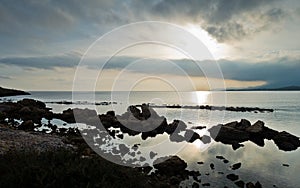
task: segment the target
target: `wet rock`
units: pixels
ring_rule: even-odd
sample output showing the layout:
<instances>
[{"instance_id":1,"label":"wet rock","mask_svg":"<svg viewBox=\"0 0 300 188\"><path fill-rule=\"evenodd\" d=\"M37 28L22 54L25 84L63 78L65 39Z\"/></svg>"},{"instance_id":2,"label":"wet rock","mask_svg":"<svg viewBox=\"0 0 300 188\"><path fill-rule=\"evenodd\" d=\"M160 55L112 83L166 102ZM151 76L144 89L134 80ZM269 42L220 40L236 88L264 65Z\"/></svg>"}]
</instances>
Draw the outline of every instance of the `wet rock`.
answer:
<instances>
[{"instance_id":1,"label":"wet rock","mask_svg":"<svg viewBox=\"0 0 300 188\"><path fill-rule=\"evenodd\" d=\"M188 129L189 130L186 130L184 137L186 141L191 143L198 139L200 140L201 138L199 134L193 131Z\"/></svg>"},{"instance_id":2,"label":"wet rock","mask_svg":"<svg viewBox=\"0 0 300 188\"><path fill-rule=\"evenodd\" d=\"M213 171L215 168L214 169L214 164L212 163L211 162L210 167Z\"/></svg>"},{"instance_id":3,"label":"wet rock","mask_svg":"<svg viewBox=\"0 0 300 188\"><path fill-rule=\"evenodd\" d=\"M223 160L226 159L222 156L216 156L217 159Z\"/></svg>"},{"instance_id":4,"label":"wet rock","mask_svg":"<svg viewBox=\"0 0 300 188\"><path fill-rule=\"evenodd\" d=\"M234 128L230 126L221 125L217 125L208 130L209 131L211 136L218 142L218 141L223 143L226 144L232 144L238 142L243 142L249 140L249 133L246 132L239 129Z\"/></svg>"},{"instance_id":5,"label":"wet rock","mask_svg":"<svg viewBox=\"0 0 300 188\"><path fill-rule=\"evenodd\" d=\"M289 164L282 164L282 166L289 167Z\"/></svg>"},{"instance_id":6,"label":"wet rock","mask_svg":"<svg viewBox=\"0 0 300 188\"><path fill-rule=\"evenodd\" d=\"M194 126L190 128L193 129L200 129L198 130L204 129L207 127L205 126Z\"/></svg>"},{"instance_id":7,"label":"wet rock","mask_svg":"<svg viewBox=\"0 0 300 188\"><path fill-rule=\"evenodd\" d=\"M199 162L196 163L200 165L204 164L205 163L201 161Z\"/></svg>"},{"instance_id":8,"label":"wet rock","mask_svg":"<svg viewBox=\"0 0 300 188\"><path fill-rule=\"evenodd\" d=\"M207 136L208 135L203 135L200 140L205 144L207 144L211 142L211 137Z\"/></svg>"},{"instance_id":9,"label":"wet rock","mask_svg":"<svg viewBox=\"0 0 300 188\"><path fill-rule=\"evenodd\" d=\"M239 149L239 148L244 146L245 145L235 142L231 144L233 145L232 146L233 150L235 150Z\"/></svg>"},{"instance_id":10,"label":"wet rock","mask_svg":"<svg viewBox=\"0 0 300 188\"><path fill-rule=\"evenodd\" d=\"M258 180L255 184L255 187L258 188L262 188L262 186Z\"/></svg>"},{"instance_id":11,"label":"wet rock","mask_svg":"<svg viewBox=\"0 0 300 188\"><path fill-rule=\"evenodd\" d=\"M241 180L234 183L236 184L236 185L241 188L244 188L245 184L245 182Z\"/></svg>"},{"instance_id":12,"label":"wet rock","mask_svg":"<svg viewBox=\"0 0 300 188\"><path fill-rule=\"evenodd\" d=\"M148 154L150 155L150 159L152 159L158 154L152 151Z\"/></svg>"},{"instance_id":13,"label":"wet rock","mask_svg":"<svg viewBox=\"0 0 300 188\"><path fill-rule=\"evenodd\" d=\"M255 186L252 182L248 182L246 185L246 188L255 188Z\"/></svg>"},{"instance_id":14,"label":"wet rock","mask_svg":"<svg viewBox=\"0 0 300 188\"><path fill-rule=\"evenodd\" d=\"M254 133L261 133L264 129L264 122L263 122L259 120L260 121L258 121L251 126L247 128L246 129L247 132Z\"/></svg>"},{"instance_id":15,"label":"wet rock","mask_svg":"<svg viewBox=\"0 0 300 188\"><path fill-rule=\"evenodd\" d=\"M173 176L177 176L180 173L185 172L185 170L187 167L187 163L181 159L177 156L173 156L171 157L162 157L157 159L152 163L155 165L153 165L158 171L158 173L165 175L169 177ZM187 174L186 175L187 177Z\"/></svg>"},{"instance_id":16,"label":"wet rock","mask_svg":"<svg viewBox=\"0 0 300 188\"><path fill-rule=\"evenodd\" d=\"M222 161L226 164L230 162L226 159L225 159Z\"/></svg>"},{"instance_id":17,"label":"wet rock","mask_svg":"<svg viewBox=\"0 0 300 188\"><path fill-rule=\"evenodd\" d=\"M203 187L210 186L210 183L203 183L202 185Z\"/></svg>"},{"instance_id":18,"label":"wet rock","mask_svg":"<svg viewBox=\"0 0 300 188\"><path fill-rule=\"evenodd\" d=\"M278 147L280 149L285 151L289 151L296 150L299 146L300 148L300 142L299 138L287 132L283 131L283 132L278 133L273 139L275 143Z\"/></svg>"},{"instance_id":19,"label":"wet rock","mask_svg":"<svg viewBox=\"0 0 300 188\"><path fill-rule=\"evenodd\" d=\"M235 163L237 164L233 164L231 167L232 170L236 170L240 168L241 167L241 163Z\"/></svg>"},{"instance_id":20,"label":"wet rock","mask_svg":"<svg viewBox=\"0 0 300 188\"><path fill-rule=\"evenodd\" d=\"M235 181L239 179L239 176L234 174L229 174L225 177L228 179L232 181Z\"/></svg>"},{"instance_id":21,"label":"wet rock","mask_svg":"<svg viewBox=\"0 0 300 188\"><path fill-rule=\"evenodd\" d=\"M192 188L199 188L200 187L198 183L194 182L192 185Z\"/></svg>"}]
</instances>

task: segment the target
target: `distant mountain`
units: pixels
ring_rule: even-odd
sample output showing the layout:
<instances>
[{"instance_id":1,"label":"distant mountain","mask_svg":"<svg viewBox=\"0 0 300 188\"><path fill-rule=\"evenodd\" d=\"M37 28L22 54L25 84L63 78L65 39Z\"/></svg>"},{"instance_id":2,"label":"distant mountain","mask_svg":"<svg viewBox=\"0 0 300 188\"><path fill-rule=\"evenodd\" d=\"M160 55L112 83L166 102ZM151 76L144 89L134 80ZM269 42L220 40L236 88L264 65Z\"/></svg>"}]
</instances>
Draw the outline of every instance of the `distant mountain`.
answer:
<instances>
[{"instance_id":1,"label":"distant mountain","mask_svg":"<svg viewBox=\"0 0 300 188\"><path fill-rule=\"evenodd\" d=\"M285 86L287 87L273 88L254 88L238 89L228 89L225 91L300 91L300 86Z\"/></svg>"},{"instance_id":2,"label":"distant mountain","mask_svg":"<svg viewBox=\"0 0 300 188\"><path fill-rule=\"evenodd\" d=\"M10 96L25 95L30 95L30 93L24 91L12 89L8 89L0 87L0 97Z\"/></svg>"}]
</instances>

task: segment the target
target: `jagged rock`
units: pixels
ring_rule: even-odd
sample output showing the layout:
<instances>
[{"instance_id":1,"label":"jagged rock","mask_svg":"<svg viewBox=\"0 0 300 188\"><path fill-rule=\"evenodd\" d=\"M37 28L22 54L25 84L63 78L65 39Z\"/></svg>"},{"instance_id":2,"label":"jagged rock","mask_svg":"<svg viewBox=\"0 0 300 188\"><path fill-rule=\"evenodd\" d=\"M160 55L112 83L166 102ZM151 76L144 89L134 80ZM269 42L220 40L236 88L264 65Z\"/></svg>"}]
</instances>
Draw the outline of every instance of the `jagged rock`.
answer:
<instances>
[{"instance_id":1,"label":"jagged rock","mask_svg":"<svg viewBox=\"0 0 300 188\"><path fill-rule=\"evenodd\" d=\"M240 168L241 167L241 163L235 163L237 164L233 164L231 167L232 170L236 170Z\"/></svg>"},{"instance_id":2,"label":"jagged rock","mask_svg":"<svg viewBox=\"0 0 300 188\"><path fill-rule=\"evenodd\" d=\"M291 151L297 149L299 146L300 148L300 142L299 138L287 132L283 131L283 132L278 133L273 139L275 143L278 147L280 149L286 151Z\"/></svg>"},{"instance_id":3,"label":"jagged rock","mask_svg":"<svg viewBox=\"0 0 300 188\"><path fill-rule=\"evenodd\" d=\"M247 132L254 133L261 133L263 131L264 127L264 122L263 122L259 120L260 121L258 121L251 126L247 128L246 129Z\"/></svg>"},{"instance_id":4,"label":"jagged rock","mask_svg":"<svg viewBox=\"0 0 300 188\"><path fill-rule=\"evenodd\" d=\"M200 140L201 138L199 134L193 131L188 129L189 130L186 130L184 137L186 141L191 143L198 139Z\"/></svg>"},{"instance_id":5,"label":"jagged rock","mask_svg":"<svg viewBox=\"0 0 300 188\"><path fill-rule=\"evenodd\" d=\"M229 174L225 177L228 177L226 178L232 181L235 181L239 179L239 176L234 174Z\"/></svg>"},{"instance_id":6,"label":"jagged rock","mask_svg":"<svg viewBox=\"0 0 300 188\"><path fill-rule=\"evenodd\" d=\"M165 175L169 177L180 175L180 173L184 173L186 168L187 168L187 163L181 159L177 156L174 156L170 157L164 157L156 159L153 163L155 165L153 165L158 171L158 173ZM187 177L187 174L183 174L183 175Z\"/></svg>"}]
</instances>

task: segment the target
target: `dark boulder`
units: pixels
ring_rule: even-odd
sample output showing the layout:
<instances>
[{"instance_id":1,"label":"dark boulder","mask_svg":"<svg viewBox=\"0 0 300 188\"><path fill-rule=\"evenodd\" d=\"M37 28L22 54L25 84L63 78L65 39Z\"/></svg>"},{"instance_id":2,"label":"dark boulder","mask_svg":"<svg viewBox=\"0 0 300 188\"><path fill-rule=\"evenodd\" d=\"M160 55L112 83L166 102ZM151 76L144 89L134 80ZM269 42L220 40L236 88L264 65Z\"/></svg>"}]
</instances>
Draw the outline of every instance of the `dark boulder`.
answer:
<instances>
[{"instance_id":1,"label":"dark boulder","mask_svg":"<svg viewBox=\"0 0 300 188\"><path fill-rule=\"evenodd\" d=\"M162 174L167 176L170 177L179 175L179 173L184 172L187 167L187 163L181 159L177 156L173 156L169 157L164 157L156 159L153 164L154 164L154 166L158 171L159 174Z\"/></svg>"},{"instance_id":2,"label":"dark boulder","mask_svg":"<svg viewBox=\"0 0 300 188\"><path fill-rule=\"evenodd\" d=\"M283 132L278 133L273 139L275 143L278 147L280 149L285 151L289 151L296 150L299 146L300 148L300 142L299 138L287 132L283 131Z\"/></svg>"},{"instance_id":3,"label":"dark boulder","mask_svg":"<svg viewBox=\"0 0 300 188\"><path fill-rule=\"evenodd\" d=\"M236 170L240 168L241 167L241 163L235 163L237 164L233 164L231 167L232 170Z\"/></svg>"},{"instance_id":4,"label":"dark boulder","mask_svg":"<svg viewBox=\"0 0 300 188\"><path fill-rule=\"evenodd\" d=\"M35 127L34 124L35 123L31 120L26 120L28 121L25 121L18 126L18 129L21 130L29 131L33 131Z\"/></svg>"},{"instance_id":5,"label":"dark boulder","mask_svg":"<svg viewBox=\"0 0 300 188\"><path fill-rule=\"evenodd\" d=\"M234 174L229 174L225 177L228 179L232 181L235 181L239 179L239 176Z\"/></svg>"}]
</instances>

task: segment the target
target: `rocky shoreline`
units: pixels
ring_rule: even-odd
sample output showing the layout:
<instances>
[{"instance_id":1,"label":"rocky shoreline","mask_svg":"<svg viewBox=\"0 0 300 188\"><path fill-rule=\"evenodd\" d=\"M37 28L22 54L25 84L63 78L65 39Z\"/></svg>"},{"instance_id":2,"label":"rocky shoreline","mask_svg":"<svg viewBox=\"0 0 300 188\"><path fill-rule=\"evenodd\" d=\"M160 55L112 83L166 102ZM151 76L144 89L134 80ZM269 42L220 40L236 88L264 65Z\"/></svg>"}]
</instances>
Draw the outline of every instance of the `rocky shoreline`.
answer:
<instances>
[{"instance_id":1,"label":"rocky shoreline","mask_svg":"<svg viewBox=\"0 0 300 188\"><path fill-rule=\"evenodd\" d=\"M123 139L125 134L132 136L140 135L143 140L162 134L167 134L171 142L187 142L191 143L198 140L206 144L214 141L232 145L233 149L241 147L243 142L250 141L260 146L264 146L264 139L273 140L280 150L287 151L295 150L300 146L300 142L298 137L284 131L280 132L266 127L262 121L258 121L252 125L248 120L243 119L239 122L232 122L222 125L217 125L208 129L209 135L204 135L200 136L195 130L200 129L206 129L206 127L195 127L189 128L183 121L175 120L171 123L168 123L165 117L158 115L149 105L145 104L138 106L129 106L127 112L121 115L116 115L114 111L109 111L105 114L98 115L95 110L83 109L70 109L66 110L61 113L54 113L47 107L45 103L31 99L24 99L17 102L4 102L0 103L0 133L1 140L0 145L0 155L5 155L14 151L20 151L33 150L41 153L61 149L65 149L79 153L83 156L91 158L98 156L89 147L79 133L78 129L70 128L60 128L56 125L50 123L46 126L52 131L48 134L34 131L38 128L42 126L42 119L52 120L53 119L59 119L68 123L84 123L92 126L99 127L100 121L105 131L113 138ZM177 187L184 180L191 177L197 182L193 187L206 186L210 186L210 184L201 182L201 173L198 171L186 171L187 163L175 155L167 158L159 158L155 160L153 167L158 170L148 177L150 181L165 182L164 186L169 187ZM227 174L223 172L217 172L232 181L239 187L262 187L260 183L245 182L238 177L235 173ZM151 171L151 167L145 166L139 169L146 175ZM236 163L229 167L234 170L241 168L242 163ZM221 156L216 156L217 159L223 160L225 165L230 161ZM124 154L129 153L130 150L124 146L124 150L118 151ZM216 166L212 163L208 165L213 171Z\"/></svg>"}]
</instances>

